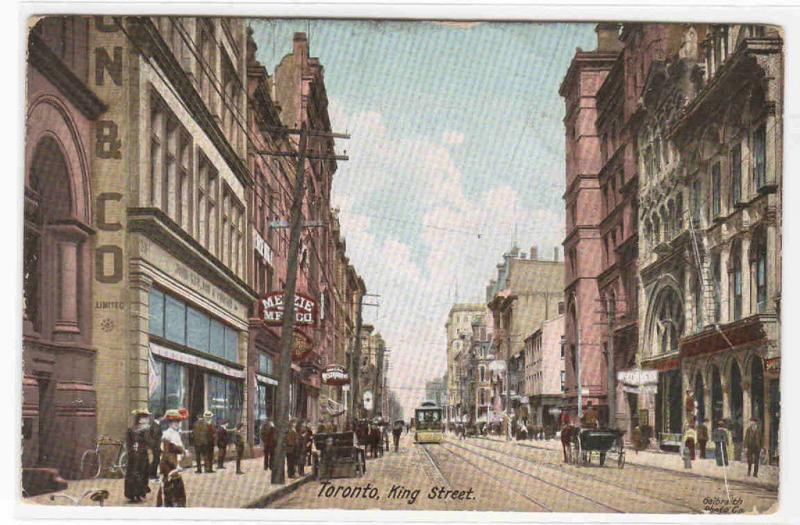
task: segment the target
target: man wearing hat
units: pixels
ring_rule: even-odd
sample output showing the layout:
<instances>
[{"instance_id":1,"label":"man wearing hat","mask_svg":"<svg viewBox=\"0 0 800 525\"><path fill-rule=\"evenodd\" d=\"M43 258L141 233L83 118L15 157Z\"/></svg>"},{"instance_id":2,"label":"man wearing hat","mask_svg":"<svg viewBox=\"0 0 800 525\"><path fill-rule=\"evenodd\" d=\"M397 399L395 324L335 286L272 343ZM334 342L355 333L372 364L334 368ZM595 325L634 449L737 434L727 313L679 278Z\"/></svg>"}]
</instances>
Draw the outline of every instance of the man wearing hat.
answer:
<instances>
[{"instance_id":1,"label":"man wearing hat","mask_svg":"<svg viewBox=\"0 0 800 525\"><path fill-rule=\"evenodd\" d=\"M148 484L149 458L148 450L150 445L149 434L150 412L146 409L136 409L132 411L133 419L133 426L128 429L126 437L126 446L128 454L128 461L125 473L124 494L127 499L132 502L140 502L150 491Z\"/></svg>"},{"instance_id":2,"label":"man wearing hat","mask_svg":"<svg viewBox=\"0 0 800 525\"><path fill-rule=\"evenodd\" d=\"M715 446L715 457L717 466L727 466L729 462L730 446L729 448L730 435L724 420L719 420L717 423L717 427L713 433L713 438Z\"/></svg>"},{"instance_id":3,"label":"man wearing hat","mask_svg":"<svg viewBox=\"0 0 800 525\"><path fill-rule=\"evenodd\" d=\"M745 433L744 444L746 450L748 469L748 476L751 476L751 467L753 477L758 477L759 459L760 453L762 446L762 438L760 429L759 429L757 420L754 417L750 419L750 423Z\"/></svg>"},{"instance_id":4,"label":"man wearing hat","mask_svg":"<svg viewBox=\"0 0 800 525\"><path fill-rule=\"evenodd\" d=\"M706 447L709 437L709 433L707 424L708 419L704 417L697 427L697 441L699 448L699 455L701 459L705 459L706 455Z\"/></svg>"},{"instance_id":5,"label":"man wearing hat","mask_svg":"<svg viewBox=\"0 0 800 525\"><path fill-rule=\"evenodd\" d=\"M186 414L178 410L171 409L166 411L164 418L170 426L162 433L161 442L161 453L159 466L162 482L157 495L157 506L176 507L186 507L186 496L185 487L180 472L180 457L184 454L185 450L180 433L180 422L185 419Z\"/></svg>"},{"instance_id":6,"label":"man wearing hat","mask_svg":"<svg viewBox=\"0 0 800 525\"><path fill-rule=\"evenodd\" d=\"M206 409L201 418L198 418L193 427L193 436L195 452L197 463L196 473L202 473L205 465L205 472L210 473L214 473L213 466L214 430L212 423L213 413Z\"/></svg>"}]
</instances>

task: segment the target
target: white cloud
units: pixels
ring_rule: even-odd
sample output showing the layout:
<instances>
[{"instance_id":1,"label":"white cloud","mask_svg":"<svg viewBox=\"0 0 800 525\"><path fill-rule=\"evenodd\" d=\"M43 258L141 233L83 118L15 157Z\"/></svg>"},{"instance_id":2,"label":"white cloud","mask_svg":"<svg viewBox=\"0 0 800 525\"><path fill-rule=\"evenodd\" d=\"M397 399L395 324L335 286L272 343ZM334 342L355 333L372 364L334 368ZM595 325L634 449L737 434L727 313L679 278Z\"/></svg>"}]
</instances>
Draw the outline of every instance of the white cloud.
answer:
<instances>
[{"instance_id":1,"label":"white cloud","mask_svg":"<svg viewBox=\"0 0 800 525\"><path fill-rule=\"evenodd\" d=\"M351 161L341 164L334 179L333 202L342 211L340 218L349 256L371 293L380 293L380 309L364 308L365 321L372 322L384 337L391 352L392 369L388 381L395 387L408 416L424 395L424 382L442 374L446 368L444 325L457 281L461 301L484 301L483 289L496 270L495 266L509 246L516 226L518 243L524 249L535 243L543 255L563 239L563 218L553 211L528 209L522 204L519 189L498 183L473 196L467 196L464 189L464 176L451 157L443 135L441 143L419 136L394 137L378 111L347 113L335 100L331 100L330 113L334 129L348 129L352 137L347 146Z\"/></svg>"},{"instance_id":2,"label":"white cloud","mask_svg":"<svg viewBox=\"0 0 800 525\"><path fill-rule=\"evenodd\" d=\"M463 144L465 137L464 133L456 131L445 131L442 136L442 141L447 144Z\"/></svg>"}]
</instances>

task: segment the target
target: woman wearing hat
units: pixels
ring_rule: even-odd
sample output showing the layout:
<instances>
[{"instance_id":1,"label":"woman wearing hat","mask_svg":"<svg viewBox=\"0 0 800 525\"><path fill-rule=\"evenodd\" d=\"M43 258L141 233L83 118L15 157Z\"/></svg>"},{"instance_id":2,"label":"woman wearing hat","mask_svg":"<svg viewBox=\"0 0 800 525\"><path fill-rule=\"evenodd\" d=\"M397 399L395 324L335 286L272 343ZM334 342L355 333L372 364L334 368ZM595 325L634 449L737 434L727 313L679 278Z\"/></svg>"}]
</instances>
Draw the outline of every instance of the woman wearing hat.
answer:
<instances>
[{"instance_id":1,"label":"woman wearing hat","mask_svg":"<svg viewBox=\"0 0 800 525\"><path fill-rule=\"evenodd\" d=\"M150 491L148 484L149 456L148 452L150 448L149 437L149 419L150 413L145 409L137 409L132 412L134 421L132 427L128 429L126 439L127 454L128 460L125 476L124 489L124 495L130 502L140 502Z\"/></svg>"},{"instance_id":2,"label":"woman wearing hat","mask_svg":"<svg viewBox=\"0 0 800 525\"><path fill-rule=\"evenodd\" d=\"M159 469L161 476L161 484L157 497L157 506L176 507L186 507L186 496L185 487L180 472L180 459L185 450L179 430L181 421L187 417L183 408L181 411L172 409L167 411L164 417L168 423L168 428L163 432L161 442L161 455Z\"/></svg>"}]
</instances>

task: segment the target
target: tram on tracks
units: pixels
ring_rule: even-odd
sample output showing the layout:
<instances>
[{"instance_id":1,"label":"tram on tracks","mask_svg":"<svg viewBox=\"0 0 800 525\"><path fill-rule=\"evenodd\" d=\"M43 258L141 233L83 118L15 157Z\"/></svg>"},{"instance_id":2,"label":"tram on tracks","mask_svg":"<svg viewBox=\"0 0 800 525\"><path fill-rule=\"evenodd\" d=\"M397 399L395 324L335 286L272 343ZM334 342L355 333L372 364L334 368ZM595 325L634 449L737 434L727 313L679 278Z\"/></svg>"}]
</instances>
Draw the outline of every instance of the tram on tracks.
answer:
<instances>
[{"instance_id":1,"label":"tram on tracks","mask_svg":"<svg viewBox=\"0 0 800 525\"><path fill-rule=\"evenodd\" d=\"M442 416L442 408L438 406L435 402L428 401L421 403L421 406L415 409L415 432L414 437L416 443L439 443L443 440L444 434L444 428Z\"/></svg>"}]
</instances>

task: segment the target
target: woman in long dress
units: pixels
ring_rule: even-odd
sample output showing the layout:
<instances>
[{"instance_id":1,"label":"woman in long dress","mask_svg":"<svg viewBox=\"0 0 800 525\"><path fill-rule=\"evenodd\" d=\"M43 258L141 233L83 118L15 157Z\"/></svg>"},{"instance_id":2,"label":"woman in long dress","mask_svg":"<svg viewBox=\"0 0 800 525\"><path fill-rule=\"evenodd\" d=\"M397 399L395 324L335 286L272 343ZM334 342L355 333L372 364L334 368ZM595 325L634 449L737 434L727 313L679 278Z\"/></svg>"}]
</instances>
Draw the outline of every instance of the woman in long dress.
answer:
<instances>
[{"instance_id":1,"label":"woman in long dress","mask_svg":"<svg viewBox=\"0 0 800 525\"><path fill-rule=\"evenodd\" d=\"M149 449L149 412L145 409L138 409L133 411L134 419L134 425L128 429L126 438L127 454L127 465L124 486L124 495L130 502L141 502L151 490L148 485Z\"/></svg>"},{"instance_id":2,"label":"woman in long dress","mask_svg":"<svg viewBox=\"0 0 800 525\"><path fill-rule=\"evenodd\" d=\"M181 476L180 460L185 451L185 447L180 436L180 423L187 415L182 410L168 410L165 415L169 427L163 432L161 442L161 455L159 469L161 476L161 484L157 497L157 506L174 507L186 507L187 501L184 483Z\"/></svg>"}]
</instances>

